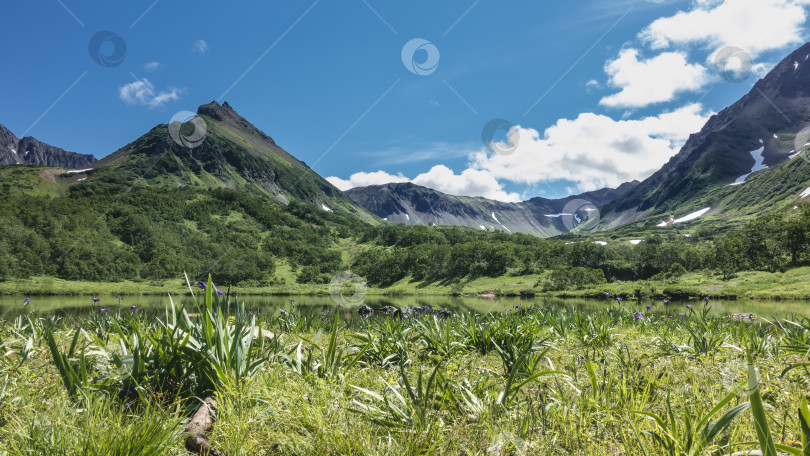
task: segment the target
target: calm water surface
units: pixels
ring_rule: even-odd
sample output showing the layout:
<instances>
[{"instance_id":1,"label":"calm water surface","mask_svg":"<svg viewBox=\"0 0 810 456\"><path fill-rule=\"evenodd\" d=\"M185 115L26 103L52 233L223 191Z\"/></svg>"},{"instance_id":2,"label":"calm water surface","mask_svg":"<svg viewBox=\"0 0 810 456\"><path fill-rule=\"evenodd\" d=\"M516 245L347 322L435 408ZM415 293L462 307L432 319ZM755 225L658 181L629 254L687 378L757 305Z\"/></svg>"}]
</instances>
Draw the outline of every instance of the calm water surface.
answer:
<instances>
[{"instance_id":1,"label":"calm water surface","mask_svg":"<svg viewBox=\"0 0 810 456\"><path fill-rule=\"evenodd\" d=\"M446 308L456 311L470 311L482 313L512 309L515 305L544 307L549 306L562 307L587 312L616 304L611 301L572 299L540 299L499 298L493 299L435 296L417 296L395 297L367 296L364 303L372 307L389 305L397 307L414 306L429 306L433 308ZM24 296L0 296L0 319L11 319L22 313L32 310L43 313L54 313L64 315L78 315L93 311L99 305L92 303L92 296L32 296L30 306L23 307ZM795 314L810 315L810 301L781 301L739 300L731 301L711 300L712 312L718 314L752 313L762 317L788 317ZM316 311L335 307L334 301L329 296L247 296L237 298L247 309L273 313L281 309L289 310L293 306L310 309ZM118 307L126 309L133 305L146 310L160 310L169 304L169 298L162 296L127 296L120 302L113 297L101 296L99 304L105 306L112 312ZM702 305L701 301L680 302L664 305L659 301L626 301L620 305L647 313L646 305L653 305L653 313L676 315L684 311L687 303L698 307ZM195 307L190 297L175 297L175 302L184 304L189 310Z\"/></svg>"}]
</instances>

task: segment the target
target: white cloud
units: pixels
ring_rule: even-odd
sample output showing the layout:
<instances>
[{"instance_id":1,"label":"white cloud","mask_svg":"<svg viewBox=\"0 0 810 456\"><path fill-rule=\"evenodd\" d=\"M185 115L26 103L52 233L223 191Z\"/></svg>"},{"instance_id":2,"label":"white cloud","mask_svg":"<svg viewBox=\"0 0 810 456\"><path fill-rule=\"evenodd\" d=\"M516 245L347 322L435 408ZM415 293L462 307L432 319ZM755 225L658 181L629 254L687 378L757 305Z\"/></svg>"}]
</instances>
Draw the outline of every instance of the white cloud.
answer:
<instances>
[{"instance_id":1,"label":"white cloud","mask_svg":"<svg viewBox=\"0 0 810 456\"><path fill-rule=\"evenodd\" d=\"M175 101L179 99L182 90L174 88L156 93L154 86L147 78L143 78L131 83L125 85L119 88L119 98L127 104L145 106L151 108L156 108L162 106L170 101Z\"/></svg>"},{"instance_id":2,"label":"white cloud","mask_svg":"<svg viewBox=\"0 0 810 456\"><path fill-rule=\"evenodd\" d=\"M521 201L520 194L506 192L503 187L492 174L485 170L467 169L460 174L456 174L453 170L444 165L436 165L427 172L410 179L401 174L393 175L384 171L368 172L360 172L352 174L348 180L332 176L325 179L343 191L353 188L390 183L411 182L415 184L434 189L451 195L464 196L479 196L500 201L511 202Z\"/></svg>"},{"instance_id":3,"label":"white cloud","mask_svg":"<svg viewBox=\"0 0 810 456\"><path fill-rule=\"evenodd\" d=\"M611 85L621 88L619 92L605 97L600 100L600 104L610 107L643 107L651 104L671 101L680 93L686 91L698 91L708 80L707 69L700 65L688 63L686 54L678 52L665 52L647 60L639 60L639 50L630 48L622 51L617 59L607 62L605 70L609 77Z\"/></svg>"},{"instance_id":4,"label":"white cloud","mask_svg":"<svg viewBox=\"0 0 810 456\"><path fill-rule=\"evenodd\" d=\"M480 152L471 157L471 168L484 171L494 178L525 184L565 180L576 182L579 191L588 191L606 187L614 187L631 180L646 178L666 163L682 146L690 134L699 130L708 119L708 115L700 104L690 104L674 111L636 120L615 120L607 116L591 113L580 114L575 120L561 119L542 134L534 129L515 127L510 132L510 138L519 138L517 149L511 155L496 155Z\"/></svg>"},{"instance_id":5,"label":"white cloud","mask_svg":"<svg viewBox=\"0 0 810 456\"><path fill-rule=\"evenodd\" d=\"M802 42L803 28L806 18L806 13L803 5L807 5L810 1L806 0L695 0L692 10L679 12L673 16L657 19L640 33L642 39L655 49L667 48L673 45L686 45L695 44L710 48L717 48L729 45L741 48L754 57L763 52Z\"/></svg>"},{"instance_id":6,"label":"white cloud","mask_svg":"<svg viewBox=\"0 0 810 456\"><path fill-rule=\"evenodd\" d=\"M160 67L160 62L154 61L147 63L143 65L144 70L148 72L154 71Z\"/></svg>"},{"instance_id":7,"label":"white cloud","mask_svg":"<svg viewBox=\"0 0 810 456\"><path fill-rule=\"evenodd\" d=\"M407 182L410 180L401 174L395 175L390 174L383 171L378 171L369 173L363 172L359 172L352 174L348 180L332 176L325 179L342 191L357 187L363 187L373 185L380 185L388 183L403 182Z\"/></svg>"},{"instance_id":8,"label":"white cloud","mask_svg":"<svg viewBox=\"0 0 810 456\"><path fill-rule=\"evenodd\" d=\"M202 39L199 39L194 42L192 46L192 51L196 53L203 54L208 51L208 45L206 41Z\"/></svg>"},{"instance_id":9,"label":"white cloud","mask_svg":"<svg viewBox=\"0 0 810 456\"><path fill-rule=\"evenodd\" d=\"M470 196L480 196L495 200L507 202L515 202L520 201L520 194L506 192L493 174L485 170L467 168L458 175L451 169L444 165L436 165L427 172L419 175L413 179L413 183L434 189L451 195Z\"/></svg>"}]
</instances>

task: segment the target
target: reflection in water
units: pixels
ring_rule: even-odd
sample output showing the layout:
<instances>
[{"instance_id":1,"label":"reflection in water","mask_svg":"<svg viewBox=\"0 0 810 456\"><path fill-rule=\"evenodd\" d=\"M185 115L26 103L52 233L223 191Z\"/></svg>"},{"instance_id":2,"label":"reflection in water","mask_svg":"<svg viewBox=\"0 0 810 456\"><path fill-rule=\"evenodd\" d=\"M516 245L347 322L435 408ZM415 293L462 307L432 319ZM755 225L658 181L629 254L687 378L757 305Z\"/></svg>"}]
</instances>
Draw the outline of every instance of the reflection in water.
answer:
<instances>
[{"instance_id":1,"label":"reflection in water","mask_svg":"<svg viewBox=\"0 0 810 456\"><path fill-rule=\"evenodd\" d=\"M390 305L396 307L416 306L486 313L511 309L516 305L544 307L549 306L570 308L581 311L588 311L615 305L611 300L556 299L537 298L533 299L505 298L488 299L439 296L407 296L401 297L367 296L364 303L374 308ZM107 307L111 312L120 309L128 310L133 304L144 310L159 311L169 305L169 298L162 296L126 296L120 302L113 296L100 296L100 303L92 303L92 296L31 296L31 305L24 305L25 296L0 296L0 319L13 319L19 314L31 311L69 316L85 314L101 305ZM810 304L806 301L774 301L748 300L726 301L712 300L712 313L725 315L744 313L750 313L763 317L788 317L794 314L810 315ZM238 299L247 309L264 313L275 313L282 309L289 310L293 306L318 311L333 309L335 304L329 296L247 296ZM664 313L676 316L685 309L686 302L675 302L665 305L658 301L626 301L621 304L633 310L640 310L648 313L646 306L653 305L652 313ZM196 307L190 296L174 297L175 302L183 305L190 311ZM702 302L691 301L697 311ZM351 309L345 309L346 315L351 315Z\"/></svg>"}]
</instances>

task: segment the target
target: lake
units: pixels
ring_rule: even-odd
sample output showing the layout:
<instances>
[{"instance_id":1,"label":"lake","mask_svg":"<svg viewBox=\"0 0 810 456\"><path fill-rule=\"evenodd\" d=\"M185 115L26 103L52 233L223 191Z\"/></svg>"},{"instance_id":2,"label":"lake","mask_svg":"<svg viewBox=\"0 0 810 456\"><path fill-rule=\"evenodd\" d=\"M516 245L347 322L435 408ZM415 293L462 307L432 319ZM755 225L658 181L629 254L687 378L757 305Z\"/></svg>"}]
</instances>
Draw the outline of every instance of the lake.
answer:
<instances>
[{"instance_id":1,"label":"lake","mask_svg":"<svg viewBox=\"0 0 810 456\"><path fill-rule=\"evenodd\" d=\"M581 311L588 311L616 304L612 301L599 300L538 298L534 299L504 298L489 299L465 297L429 296L405 296L401 297L367 296L363 303L374 308L388 305L397 307L416 306L428 306L432 308L446 308L456 311L471 311L482 313L512 309L515 305L544 307L549 306L572 308ZM45 313L55 313L61 315L76 315L92 311L100 304L112 311L119 307L126 309L133 305L145 310L160 310L169 304L169 298L162 296L125 296L120 303L113 297L101 296L98 304L92 304L92 296L35 296L31 298L31 306L23 307L24 296L0 296L0 318L7 320L30 310ZM810 315L810 301L800 301L736 300L732 301L711 300L712 314L725 314L751 313L764 318L779 317L788 317L795 314ZM319 311L334 307L336 303L328 296L248 296L237 298L247 309L274 312L280 309L288 310L293 306ZM679 312L685 312L685 304L692 304L696 309L703 304L699 301L682 301L663 306L660 301L626 301L620 304L647 314L646 305L653 305L653 313L677 316ZM176 303L183 303L189 309L195 308L190 296L174 297ZM351 311L347 309L345 314L350 315Z\"/></svg>"}]
</instances>

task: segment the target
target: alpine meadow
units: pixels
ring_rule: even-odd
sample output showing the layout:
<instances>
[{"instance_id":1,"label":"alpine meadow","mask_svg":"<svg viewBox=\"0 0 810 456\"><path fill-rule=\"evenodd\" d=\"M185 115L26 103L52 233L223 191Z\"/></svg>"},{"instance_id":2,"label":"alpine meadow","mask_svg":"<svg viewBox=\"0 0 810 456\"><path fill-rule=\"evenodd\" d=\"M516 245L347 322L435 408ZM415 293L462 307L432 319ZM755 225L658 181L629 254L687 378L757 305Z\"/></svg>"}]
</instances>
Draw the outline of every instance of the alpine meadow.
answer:
<instances>
[{"instance_id":1,"label":"alpine meadow","mask_svg":"<svg viewBox=\"0 0 810 456\"><path fill-rule=\"evenodd\" d=\"M0 445L0 455L658 455L677 456L810 455L810 6L806 0L583 0L580 5L466 0L393 4L377 0L243 3L139 1L113 5L60 1L4 6L0 29L10 65L0 76Z\"/></svg>"}]
</instances>

